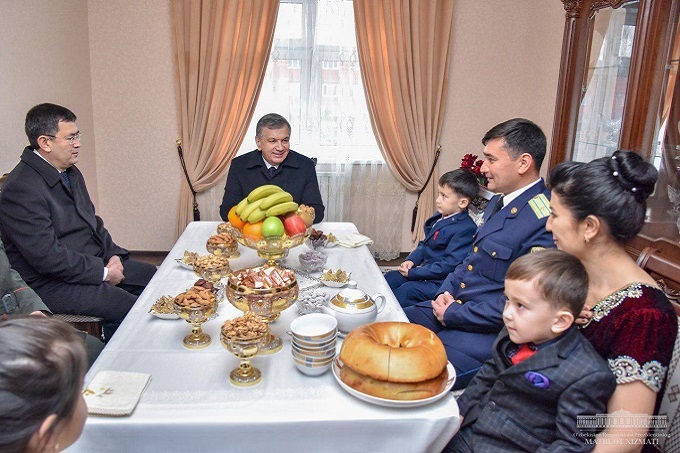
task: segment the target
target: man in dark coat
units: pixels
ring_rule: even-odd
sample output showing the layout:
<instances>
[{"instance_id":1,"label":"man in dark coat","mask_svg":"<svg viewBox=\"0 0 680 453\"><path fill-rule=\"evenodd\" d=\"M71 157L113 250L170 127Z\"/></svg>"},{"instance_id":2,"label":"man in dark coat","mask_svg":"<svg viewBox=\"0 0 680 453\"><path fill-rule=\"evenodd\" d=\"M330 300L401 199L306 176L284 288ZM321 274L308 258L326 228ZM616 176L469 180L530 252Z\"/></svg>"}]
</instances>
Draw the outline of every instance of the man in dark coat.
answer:
<instances>
[{"instance_id":1,"label":"man in dark coat","mask_svg":"<svg viewBox=\"0 0 680 453\"><path fill-rule=\"evenodd\" d=\"M315 211L315 224L323 220L325 210L321 196L314 163L311 159L290 149L290 125L286 119L280 115L271 113L264 116L257 122L255 139L258 149L233 159L229 169L223 200L220 209L220 215L225 222L230 209L236 205L254 189L260 186L270 184L277 185L292 195L295 202L313 207Z\"/></svg>"},{"instance_id":2,"label":"man in dark coat","mask_svg":"<svg viewBox=\"0 0 680 453\"><path fill-rule=\"evenodd\" d=\"M77 117L65 107L48 103L35 106L27 113L25 130L31 145L24 149L20 161L4 182L0 200L0 230L11 265L53 312L97 316L105 319L104 331L106 338L110 337L137 299L155 272L155 266L129 259L129 252L114 243L101 218L97 216L82 174L74 165L78 161L81 135L75 122Z\"/></svg>"}]
</instances>

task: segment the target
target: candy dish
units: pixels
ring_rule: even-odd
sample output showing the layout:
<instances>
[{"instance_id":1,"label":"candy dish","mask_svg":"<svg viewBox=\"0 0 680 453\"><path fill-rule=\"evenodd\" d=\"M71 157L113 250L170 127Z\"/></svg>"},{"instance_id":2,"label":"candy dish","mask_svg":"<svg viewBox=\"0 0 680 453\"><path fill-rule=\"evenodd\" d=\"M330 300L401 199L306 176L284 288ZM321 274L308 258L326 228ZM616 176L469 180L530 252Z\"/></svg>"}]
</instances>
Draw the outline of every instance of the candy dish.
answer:
<instances>
[{"instance_id":1,"label":"candy dish","mask_svg":"<svg viewBox=\"0 0 680 453\"><path fill-rule=\"evenodd\" d=\"M149 310L149 313L161 319L172 320L180 319L179 315L175 312L174 305L174 297L170 296L161 296L152 306Z\"/></svg>"}]
</instances>

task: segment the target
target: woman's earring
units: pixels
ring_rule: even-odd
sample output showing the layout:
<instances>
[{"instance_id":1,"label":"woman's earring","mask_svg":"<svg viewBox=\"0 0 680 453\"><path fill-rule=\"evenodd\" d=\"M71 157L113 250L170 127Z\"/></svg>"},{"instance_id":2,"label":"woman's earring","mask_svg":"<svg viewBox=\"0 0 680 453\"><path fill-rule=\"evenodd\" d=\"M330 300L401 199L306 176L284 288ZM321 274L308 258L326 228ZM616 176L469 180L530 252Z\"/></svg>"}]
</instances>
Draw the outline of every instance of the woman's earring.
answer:
<instances>
[{"instance_id":1,"label":"woman's earring","mask_svg":"<svg viewBox=\"0 0 680 453\"><path fill-rule=\"evenodd\" d=\"M584 240L586 244L590 242L589 238L586 236L584 236Z\"/></svg>"}]
</instances>

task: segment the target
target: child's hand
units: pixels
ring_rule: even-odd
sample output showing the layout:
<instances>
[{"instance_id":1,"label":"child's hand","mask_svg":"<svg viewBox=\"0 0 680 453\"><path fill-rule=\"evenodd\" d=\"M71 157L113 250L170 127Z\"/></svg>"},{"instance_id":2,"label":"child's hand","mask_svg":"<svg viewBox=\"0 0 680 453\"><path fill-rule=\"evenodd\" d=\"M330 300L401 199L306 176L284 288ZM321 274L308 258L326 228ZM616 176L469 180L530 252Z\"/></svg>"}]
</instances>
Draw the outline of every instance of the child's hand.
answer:
<instances>
[{"instance_id":1,"label":"child's hand","mask_svg":"<svg viewBox=\"0 0 680 453\"><path fill-rule=\"evenodd\" d=\"M586 306L584 306L583 310L582 310L577 318L576 317L575 323L582 326L587 324L591 319L592 317L592 313L590 308Z\"/></svg>"},{"instance_id":2,"label":"child's hand","mask_svg":"<svg viewBox=\"0 0 680 453\"><path fill-rule=\"evenodd\" d=\"M401 264L397 269L402 276L407 277L408 277L408 270L412 268L414 265L413 261L407 260L402 263Z\"/></svg>"},{"instance_id":3,"label":"child's hand","mask_svg":"<svg viewBox=\"0 0 680 453\"><path fill-rule=\"evenodd\" d=\"M444 318L444 314L446 310L455 300L448 291L441 294L436 299L432 301L433 311L435 316L440 323L445 326Z\"/></svg>"}]
</instances>

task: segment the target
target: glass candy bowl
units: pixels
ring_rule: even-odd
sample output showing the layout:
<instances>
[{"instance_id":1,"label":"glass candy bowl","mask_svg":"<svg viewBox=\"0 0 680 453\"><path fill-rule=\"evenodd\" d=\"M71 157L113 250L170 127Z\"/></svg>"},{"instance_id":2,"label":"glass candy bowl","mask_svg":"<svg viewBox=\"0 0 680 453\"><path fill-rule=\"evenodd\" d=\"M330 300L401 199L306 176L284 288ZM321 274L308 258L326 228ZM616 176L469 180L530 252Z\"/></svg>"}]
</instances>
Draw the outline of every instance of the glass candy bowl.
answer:
<instances>
[{"instance_id":1,"label":"glass candy bowl","mask_svg":"<svg viewBox=\"0 0 680 453\"><path fill-rule=\"evenodd\" d=\"M297 299L299 292L299 287L293 271L279 268L265 264L264 266L244 269L230 274L225 289L225 295L229 302L244 313L251 312L262 317L266 323L272 323L280 316L280 312L291 306ZM261 354L272 354L282 349L282 340L270 332L266 344L262 349ZM279 277L273 278L275 284L271 286L264 276L271 276L275 274Z\"/></svg>"},{"instance_id":2,"label":"glass candy bowl","mask_svg":"<svg viewBox=\"0 0 680 453\"><path fill-rule=\"evenodd\" d=\"M174 302L175 310L178 315L192 325L192 329L191 333L184 337L183 342L184 346L190 349L201 349L211 345L211 337L202 331L201 324L205 322L215 314L217 307L217 300L213 292L208 289L202 289L192 288L187 291L176 296Z\"/></svg>"}]
</instances>

